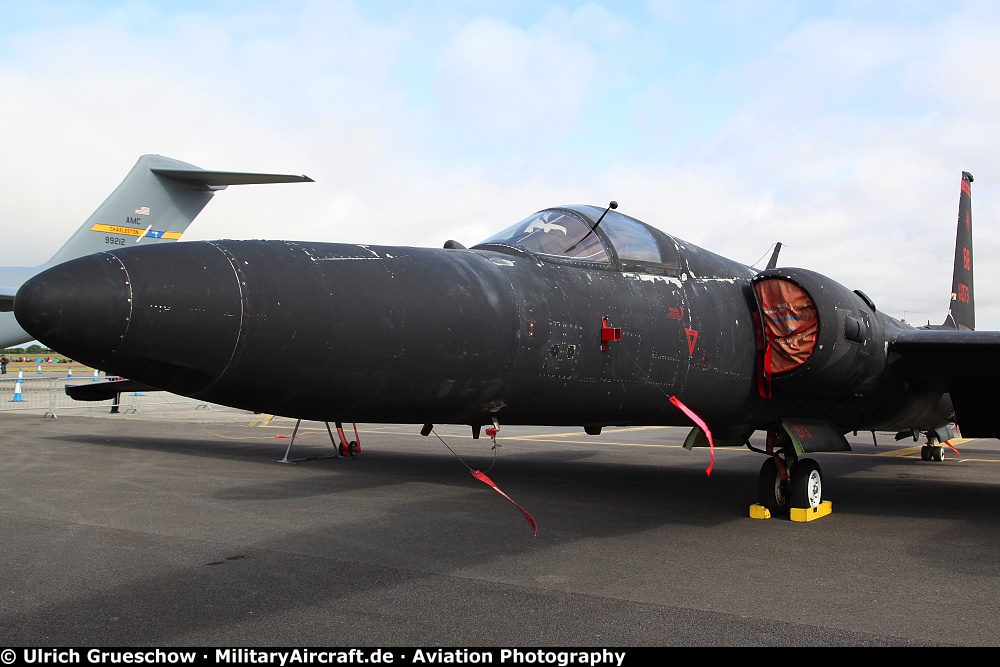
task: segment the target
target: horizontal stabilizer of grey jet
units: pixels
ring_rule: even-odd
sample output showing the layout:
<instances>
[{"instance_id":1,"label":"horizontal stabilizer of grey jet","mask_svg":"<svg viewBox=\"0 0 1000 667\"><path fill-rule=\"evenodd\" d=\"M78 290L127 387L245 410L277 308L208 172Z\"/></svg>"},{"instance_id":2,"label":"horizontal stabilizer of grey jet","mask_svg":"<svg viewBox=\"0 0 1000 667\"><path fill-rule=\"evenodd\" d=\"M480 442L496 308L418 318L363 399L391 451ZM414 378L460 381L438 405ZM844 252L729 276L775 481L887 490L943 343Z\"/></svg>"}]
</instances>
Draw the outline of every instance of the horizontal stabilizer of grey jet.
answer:
<instances>
[{"instance_id":1,"label":"horizontal stabilizer of grey jet","mask_svg":"<svg viewBox=\"0 0 1000 667\"><path fill-rule=\"evenodd\" d=\"M303 175L241 172L219 171L213 171L197 169L179 169L153 168L149 170L156 175L201 186L223 188L230 185L305 182L315 182L310 177Z\"/></svg>"}]
</instances>

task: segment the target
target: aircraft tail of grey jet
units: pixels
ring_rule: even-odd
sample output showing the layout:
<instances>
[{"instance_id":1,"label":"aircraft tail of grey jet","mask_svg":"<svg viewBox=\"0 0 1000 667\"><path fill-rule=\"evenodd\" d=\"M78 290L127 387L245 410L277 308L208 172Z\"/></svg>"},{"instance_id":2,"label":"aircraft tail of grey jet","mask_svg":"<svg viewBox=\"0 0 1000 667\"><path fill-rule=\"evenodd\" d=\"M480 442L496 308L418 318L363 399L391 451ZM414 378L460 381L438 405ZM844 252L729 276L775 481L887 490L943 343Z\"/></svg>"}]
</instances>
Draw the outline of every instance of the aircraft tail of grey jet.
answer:
<instances>
[{"instance_id":1,"label":"aircraft tail of grey jet","mask_svg":"<svg viewBox=\"0 0 1000 667\"><path fill-rule=\"evenodd\" d=\"M215 194L229 185L311 181L305 176L217 171L209 171L178 160L158 155L142 155L122 182L47 263L55 264L113 247L178 240Z\"/></svg>"},{"instance_id":2,"label":"aircraft tail of grey jet","mask_svg":"<svg viewBox=\"0 0 1000 667\"><path fill-rule=\"evenodd\" d=\"M312 182L311 178L301 175L222 171L209 171L179 160L155 154L141 155L124 179L45 264L36 267L0 266L0 348L30 342L33 338L24 332L11 313L15 292L28 279L45 269L73 259L98 252L138 245L147 245L178 240L216 193L231 185L300 182Z\"/></svg>"}]
</instances>

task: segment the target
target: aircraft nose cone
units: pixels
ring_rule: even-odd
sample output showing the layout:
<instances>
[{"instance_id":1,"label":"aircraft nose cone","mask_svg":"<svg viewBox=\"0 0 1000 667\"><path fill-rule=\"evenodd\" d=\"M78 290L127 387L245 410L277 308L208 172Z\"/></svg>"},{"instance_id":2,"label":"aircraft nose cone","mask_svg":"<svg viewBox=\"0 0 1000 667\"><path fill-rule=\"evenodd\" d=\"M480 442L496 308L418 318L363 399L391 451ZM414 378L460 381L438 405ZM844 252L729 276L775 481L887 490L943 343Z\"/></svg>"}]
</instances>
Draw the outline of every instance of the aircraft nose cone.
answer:
<instances>
[{"instance_id":1,"label":"aircraft nose cone","mask_svg":"<svg viewBox=\"0 0 1000 667\"><path fill-rule=\"evenodd\" d=\"M14 303L14 314L21 327L38 341L76 361L99 368L108 359L121 342L127 329L131 307L131 291L126 271L120 261L113 255L103 253L73 260L42 272L27 281L17 292Z\"/></svg>"},{"instance_id":2,"label":"aircraft nose cone","mask_svg":"<svg viewBox=\"0 0 1000 667\"><path fill-rule=\"evenodd\" d=\"M92 255L55 266L27 281L15 295L14 312L19 324L39 342L81 363L177 394L194 395L214 383L226 369L241 333L243 310L241 287L231 262L221 250L208 242L188 242L181 244L139 246Z\"/></svg>"}]
</instances>

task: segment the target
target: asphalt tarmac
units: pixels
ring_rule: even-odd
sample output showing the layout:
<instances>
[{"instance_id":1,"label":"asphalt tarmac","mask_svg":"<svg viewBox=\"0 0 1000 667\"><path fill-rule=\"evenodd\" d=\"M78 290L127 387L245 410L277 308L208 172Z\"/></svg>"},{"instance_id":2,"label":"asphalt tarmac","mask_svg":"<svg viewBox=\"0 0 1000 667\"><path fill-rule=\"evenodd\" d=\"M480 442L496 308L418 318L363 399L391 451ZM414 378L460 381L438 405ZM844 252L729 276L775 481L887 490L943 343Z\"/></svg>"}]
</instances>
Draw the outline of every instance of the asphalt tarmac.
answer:
<instances>
[{"instance_id":1,"label":"asphalt tarmac","mask_svg":"<svg viewBox=\"0 0 1000 667\"><path fill-rule=\"evenodd\" d=\"M467 428L440 427L424 438L416 425L358 425L363 449L355 458L317 458L334 452L323 423L303 422L289 457L312 460L281 465L295 421L184 403L125 415L94 411L52 417L40 412L4 412L0 473L0 647L52 646L589 647L762 646L1000 646L1000 441L964 441L941 462L922 462L915 442L896 442L890 434L858 434L853 453L817 454L832 514L809 522L750 518L762 456L743 449L718 450L709 476L710 452L682 450L683 428L609 429L596 438L577 429L501 427L495 451L488 437L473 441ZM485 471L506 498L470 474ZM515 503L537 523L537 537Z\"/></svg>"}]
</instances>

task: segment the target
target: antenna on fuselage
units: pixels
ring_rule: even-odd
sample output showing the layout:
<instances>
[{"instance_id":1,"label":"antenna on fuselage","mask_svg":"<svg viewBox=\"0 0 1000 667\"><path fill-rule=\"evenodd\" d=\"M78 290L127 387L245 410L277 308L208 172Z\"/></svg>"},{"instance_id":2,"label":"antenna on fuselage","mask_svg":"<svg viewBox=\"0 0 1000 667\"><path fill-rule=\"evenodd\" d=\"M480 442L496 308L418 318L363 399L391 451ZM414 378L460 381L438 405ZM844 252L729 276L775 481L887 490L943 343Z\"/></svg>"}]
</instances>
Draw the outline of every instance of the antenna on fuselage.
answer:
<instances>
[{"instance_id":1,"label":"antenna on fuselage","mask_svg":"<svg viewBox=\"0 0 1000 667\"><path fill-rule=\"evenodd\" d=\"M617 201L613 200L609 203L608 209L607 207L600 217L589 230L587 234L577 242L570 246L566 251L567 253L573 250L593 233L600 224L607 213L612 209L617 209L618 205Z\"/></svg>"},{"instance_id":2,"label":"antenna on fuselage","mask_svg":"<svg viewBox=\"0 0 1000 667\"><path fill-rule=\"evenodd\" d=\"M778 256L782 247L782 242L776 242L773 252L765 269L771 269L776 268Z\"/></svg>"}]
</instances>

